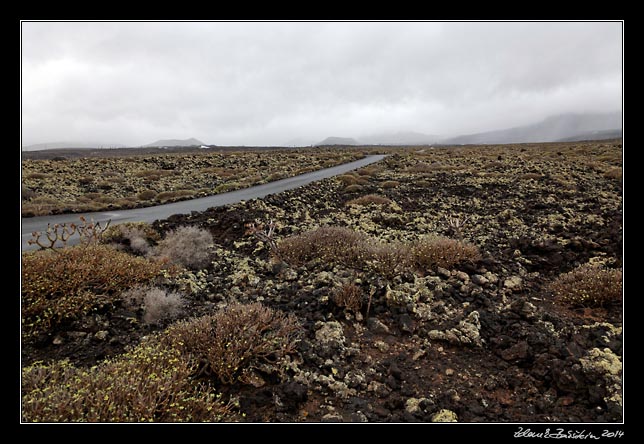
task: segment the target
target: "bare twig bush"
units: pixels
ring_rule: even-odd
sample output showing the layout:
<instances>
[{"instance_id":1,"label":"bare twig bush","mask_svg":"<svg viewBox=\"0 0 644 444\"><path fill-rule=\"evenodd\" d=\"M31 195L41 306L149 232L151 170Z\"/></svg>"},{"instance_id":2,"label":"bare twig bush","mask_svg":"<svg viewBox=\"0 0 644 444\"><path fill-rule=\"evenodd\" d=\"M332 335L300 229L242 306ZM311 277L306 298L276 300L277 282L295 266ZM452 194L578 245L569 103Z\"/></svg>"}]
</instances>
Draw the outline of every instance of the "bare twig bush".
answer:
<instances>
[{"instance_id":1,"label":"bare twig bush","mask_svg":"<svg viewBox=\"0 0 644 444\"><path fill-rule=\"evenodd\" d=\"M264 223L257 219L254 222L245 224L246 230L245 235L251 235L266 244L270 249L278 258L280 256L275 237L276 223L271 219L268 223Z\"/></svg>"},{"instance_id":2,"label":"bare twig bush","mask_svg":"<svg viewBox=\"0 0 644 444\"><path fill-rule=\"evenodd\" d=\"M225 420L233 414L230 406L221 402L220 397L207 386L198 383L191 379L195 371L194 364L176 348L163 345L152 337L125 354L89 369L77 368L64 359L48 365L37 363L22 370L22 421L27 422L213 422Z\"/></svg>"},{"instance_id":3,"label":"bare twig bush","mask_svg":"<svg viewBox=\"0 0 644 444\"><path fill-rule=\"evenodd\" d=\"M362 289L354 283L346 282L335 289L332 295L332 299L336 305L347 310L355 313L359 312L362 306L364 295Z\"/></svg>"},{"instance_id":4,"label":"bare twig bush","mask_svg":"<svg viewBox=\"0 0 644 444\"><path fill-rule=\"evenodd\" d=\"M210 262L210 248L215 244L211 233L206 230L193 226L183 226L167 233L166 237L160 241L154 251L153 255L163 258L166 258L172 262L193 269L199 269L207 266Z\"/></svg>"},{"instance_id":5,"label":"bare twig bush","mask_svg":"<svg viewBox=\"0 0 644 444\"><path fill-rule=\"evenodd\" d=\"M24 333L28 335L46 331L53 327L78 318L96 307L113 302L122 291L138 284L146 283L162 273L165 268L164 263L130 255L106 245L92 245L87 247L77 246L67 248L54 252L49 250L24 253L22 257L22 318Z\"/></svg>"},{"instance_id":6,"label":"bare twig bush","mask_svg":"<svg viewBox=\"0 0 644 444\"><path fill-rule=\"evenodd\" d=\"M146 286L136 286L124 292L121 297L125 305L131 309L136 310L143 307L143 322L147 324L157 324L161 321L175 319L184 313L184 309L186 302L181 294L173 292L168 292L162 288Z\"/></svg>"},{"instance_id":7,"label":"bare twig bush","mask_svg":"<svg viewBox=\"0 0 644 444\"><path fill-rule=\"evenodd\" d=\"M263 371L272 370L279 372L280 361L288 355L295 353L302 329L296 317L264 306L260 303L244 304L235 303L214 314L174 324L167 331L167 337L175 343L182 344L182 350L198 362L201 374L210 374L225 384L232 384L238 381L244 382L254 371L259 369Z\"/></svg>"},{"instance_id":8,"label":"bare twig bush","mask_svg":"<svg viewBox=\"0 0 644 444\"><path fill-rule=\"evenodd\" d=\"M560 302L568 305L580 307L601 307L610 303L622 301L622 271L618 269L610 269L597 265L591 265L587 264L579 267L568 273L562 274L549 285L549 288Z\"/></svg>"}]
</instances>

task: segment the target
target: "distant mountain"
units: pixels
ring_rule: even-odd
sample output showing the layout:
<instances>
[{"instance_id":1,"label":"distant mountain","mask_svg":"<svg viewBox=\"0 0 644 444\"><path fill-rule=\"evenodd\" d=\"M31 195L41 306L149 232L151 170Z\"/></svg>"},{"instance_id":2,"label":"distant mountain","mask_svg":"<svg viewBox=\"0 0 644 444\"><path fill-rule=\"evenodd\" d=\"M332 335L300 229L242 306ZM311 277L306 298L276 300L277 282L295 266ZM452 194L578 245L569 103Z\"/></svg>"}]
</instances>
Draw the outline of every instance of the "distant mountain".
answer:
<instances>
[{"instance_id":1,"label":"distant mountain","mask_svg":"<svg viewBox=\"0 0 644 444\"><path fill-rule=\"evenodd\" d=\"M501 130L459 136L440 140L441 144L496 144L542 142L552 142L589 133L611 130L622 130L622 112L613 112L611 113L581 114L570 113L549 117L539 123Z\"/></svg>"},{"instance_id":2,"label":"distant mountain","mask_svg":"<svg viewBox=\"0 0 644 444\"><path fill-rule=\"evenodd\" d=\"M159 140L149 144L142 146L145 147L161 147L163 146L172 147L183 146L181 147L194 146L198 146L205 145L204 143L194 138L190 138L183 140L177 139L173 139Z\"/></svg>"},{"instance_id":3,"label":"distant mountain","mask_svg":"<svg viewBox=\"0 0 644 444\"><path fill-rule=\"evenodd\" d=\"M353 138L333 137L328 137L315 145L317 146L334 145L359 145L360 143Z\"/></svg>"},{"instance_id":4,"label":"distant mountain","mask_svg":"<svg viewBox=\"0 0 644 444\"><path fill-rule=\"evenodd\" d=\"M588 132L565 138L557 140L557 142L568 142L579 141L594 140L617 139L623 137L623 130L619 129L612 129L614 130L594 131Z\"/></svg>"},{"instance_id":5,"label":"distant mountain","mask_svg":"<svg viewBox=\"0 0 644 444\"><path fill-rule=\"evenodd\" d=\"M402 132L365 136L360 138L360 142L369 145L430 145L439 141L442 137L435 135L429 135L421 133L408 131L410 132Z\"/></svg>"},{"instance_id":6,"label":"distant mountain","mask_svg":"<svg viewBox=\"0 0 644 444\"><path fill-rule=\"evenodd\" d=\"M93 149L108 148L124 148L127 146L120 144L96 142L51 142L49 143L44 143L28 145L23 147L22 150L27 151L58 149L72 148L76 149L83 148Z\"/></svg>"}]
</instances>

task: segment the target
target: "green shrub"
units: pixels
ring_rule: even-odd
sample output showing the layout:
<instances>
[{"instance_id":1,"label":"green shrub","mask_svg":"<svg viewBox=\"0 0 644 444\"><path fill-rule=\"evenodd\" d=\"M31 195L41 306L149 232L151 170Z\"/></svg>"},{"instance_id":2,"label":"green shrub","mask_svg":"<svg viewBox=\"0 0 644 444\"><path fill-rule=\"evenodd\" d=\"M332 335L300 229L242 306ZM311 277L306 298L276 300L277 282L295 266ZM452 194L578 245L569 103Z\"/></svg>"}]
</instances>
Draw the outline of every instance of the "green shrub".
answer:
<instances>
[{"instance_id":1,"label":"green shrub","mask_svg":"<svg viewBox=\"0 0 644 444\"><path fill-rule=\"evenodd\" d=\"M219 396L208 387L194 381L195 365L175 347L164 346L153 338L144 341L134 349L112 360L105 361L99 365L88 369L76 368L67 361L59 361L49 365L37 363L22 370L22 418L24 422L210 422L221 421L231 414L230 407L222 403Z\"/></svg>"},{"instance_id":2,"label":"green shrub","mask_svg":"<svg viewBox=\"0 0 644 444\"><path fill-rule=\"evenodd\" d=\"M621 301L622 295L622 271L618 269L612 269L604 268L598 265L591 265L587 264L579 267L568 273L562 274L549 285L549 289L553 292L556 298L562 303L573 306L586 307L601 307L609 303Z\"/></svg>"},{"instance_id":3,"label":"green shrub","mask_svg":"<svg viewBox=\"0 0 644 444\"><path fill-rule=\"evenodd\" d=\"M301 333L301 328L295 316L291 314L287 315L281 312L264 306L260 303L244 304L233 303L215 314L177 323L166 330L166 339L176 344L181 344L182 351L201 365L201 373L211 374L222 383L232 384L238 381L244 382L251 380L254 371L260 369L265 372L280 371L280 365L284 357L295 352Z\"/></svg>"},{"instance_id":4,"label":"green shrub","mask_svg":"<svg viewBox=\"0 0 644 444\"><path fill-rule=\"evenodd\" d=\"M90 245L69 247L54 251L50 250L23 253L22 259L22 319L25 335L43 332L53 327L76 319L96 308L112 302L124 290L135 285L148 282L162 273L165 265L159 261L154 261L120 252L107 245Z\"/></svg>"}]
</instances>

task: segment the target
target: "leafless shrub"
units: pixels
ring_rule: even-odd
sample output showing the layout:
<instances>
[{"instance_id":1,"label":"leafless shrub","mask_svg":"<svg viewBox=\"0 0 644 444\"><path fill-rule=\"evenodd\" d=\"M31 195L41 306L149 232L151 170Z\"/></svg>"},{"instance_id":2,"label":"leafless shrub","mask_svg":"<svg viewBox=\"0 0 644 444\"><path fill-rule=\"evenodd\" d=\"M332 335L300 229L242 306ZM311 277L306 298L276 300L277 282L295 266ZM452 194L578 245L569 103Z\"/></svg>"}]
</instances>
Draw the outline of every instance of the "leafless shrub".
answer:
<instances>
[{"instance_id":1,"label":"leafless shrub","mask_svg":"<svg viewBox=\"0 0 644 444\"><path fill-rule=\"evenodd\" d=\"M618 269L612 269L604 268L598 265L591 265L587 264L579 267L568 273L562 274L549 285L549 289L553 292L558 300L563 303L571 306L592 307L601 307L607 304L621 300L622 296L622 271Z\"/></svg>"},{"instance_id":2,"label":"leafless shrub","mask_svg":"<svg viewBox=\"0 0 644 444\"><path fill-rule=\"evenodd\" d=\"M450 216L446 218L449 229L456 237L459 240L463 240L463 234L462 232L463 228L467 223L469 221L469 217L462 218L458 217Z\"/></svg>"},{"instance_id":3,"label":"leafless shrub","mask_svg":"<svg viewBox=\"0 0 644 444\"><path fill-rule=\"evenodd\" d=\"M362 289L354 283L343 283L342 285L335 289L332 295L332 299L337 306L344 308L349 311L353 311L355 313L359 312L362 306L364 295Z\"/></svg>"},{"instance_id":4,"label":"leafless shrub","mask_svg":"<svg viewBox=\"0 0 644 444\"><path fill-rule=\"evenodd\" d=\"M279 259L280 253L274 236L276 227L275 221L271 220L266 224L256 219L255 222L245 224L246 230L245 235L253 235L257 239L267 244L272 251Z\"/></svg>"},{"instance_id":5,"label":"leafless shrub","mask_svg":"<svg viewBox=\"0 0 644 444\"><path fill-rule=\"evenodd\" d=\"M148 324L155 324L162 320L171 319L175 318L182 314L185 305L185 301L180 294L172 292L169 293L162 289L158 288L150 288L146 293L143 302L144 310L143 321Z\"/></svg>"},{"instance_id":6,"label":"leafless shrub","mask_svg":"<svg viewBox=\"0 0 644 444\"><path fill-rule=\"evenodd\" d=\"M283 358L295 352L301 333L301 326L293 314L288 315L257 303L247 305L235 303L214 314L174 324L166 332L168 337L173 343L180 344L184 353L193 357L199 364L201 374L211 374L224 384L232 384L250 377L252 372L258 369L279 371L279 366Z\"/></svg>"},{"instance_id":7,"label":"leafless shrub","mask_svg":"<svg viewBox=\"0 0 644 444\"><path fill-rule=\"evenodd\" d=\"M212 235L207 231L194 226L183 226L167 233L166 237L158 243L152 255L168 259L174 263L182 265L189 268L199 269L208 265L210 258L210 248L215 244Z\"/></svg>"}]
</instances>

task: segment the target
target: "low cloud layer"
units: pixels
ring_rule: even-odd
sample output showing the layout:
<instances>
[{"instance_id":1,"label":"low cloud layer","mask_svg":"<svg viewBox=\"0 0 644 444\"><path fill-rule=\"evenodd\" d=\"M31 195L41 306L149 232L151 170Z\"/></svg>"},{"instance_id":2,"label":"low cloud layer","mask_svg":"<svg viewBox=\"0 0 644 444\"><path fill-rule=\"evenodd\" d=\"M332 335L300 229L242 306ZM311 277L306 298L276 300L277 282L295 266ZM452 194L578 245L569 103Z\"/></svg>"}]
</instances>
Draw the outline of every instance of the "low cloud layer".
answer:
<instances>
[{"instance_id":1,"label":"low cloud layer","mask_svg":"<svg viewBox=\"0 0 644 444\"><path fill-rule=\"evenodd\" d=\"M196 137L206 143L222 145L283 145L292 140L318 141L328 136L356 137L387 132L409 131L450 135L490 130L532 123L553 114L620 110L622 105L622 22L501 22L435 22L351 22L337 23L315 22L124 22L22 22L22 145L61 141L97 141L135 146L159 139Z\"/></svg>"}]
</instances>

